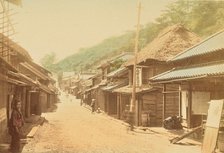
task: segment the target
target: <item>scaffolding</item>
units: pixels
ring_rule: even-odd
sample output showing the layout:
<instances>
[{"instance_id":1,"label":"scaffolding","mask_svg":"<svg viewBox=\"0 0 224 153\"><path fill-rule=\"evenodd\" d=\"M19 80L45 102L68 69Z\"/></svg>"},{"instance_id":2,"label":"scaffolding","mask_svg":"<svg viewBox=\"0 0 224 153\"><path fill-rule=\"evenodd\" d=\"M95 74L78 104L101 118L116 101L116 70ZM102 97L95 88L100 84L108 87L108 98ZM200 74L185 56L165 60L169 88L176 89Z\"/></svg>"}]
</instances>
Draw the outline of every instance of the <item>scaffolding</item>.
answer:
<instances>
[{"instance_id":1,"label":"scaffolding","mask_svg":"<svg viewBox=\"0 0 224 153\"><path fill-rule=\"evenodd\" d=\"M10 44L9 38L16 33L15 32L12 22L11 24L11 22L10 17L14 14L10 13L13 11L10 8L9 1L7 0L0 0L0 33L0 55L5 61L9 63L10 61L10 57L11 51L10 46L9 42Z\"/></svg>"}]
</instances>

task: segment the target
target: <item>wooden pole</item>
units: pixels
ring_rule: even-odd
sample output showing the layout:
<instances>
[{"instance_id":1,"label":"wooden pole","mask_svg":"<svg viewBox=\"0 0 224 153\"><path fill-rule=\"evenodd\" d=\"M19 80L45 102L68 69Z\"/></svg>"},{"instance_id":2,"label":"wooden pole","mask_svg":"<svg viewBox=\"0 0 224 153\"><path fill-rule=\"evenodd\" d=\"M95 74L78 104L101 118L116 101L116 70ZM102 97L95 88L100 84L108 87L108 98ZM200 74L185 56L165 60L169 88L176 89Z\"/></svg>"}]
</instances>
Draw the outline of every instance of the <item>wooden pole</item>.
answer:
<instances>
[{"instance_id":1,"label":"wooden pole","mask_svg":"<svg viewBox=\"0 0 224 153\"><path fill-rule=\"evenodd\" d=\"M136 30L135 45L135 54L134 58L133 73L133 84L132 97L130 105L130 112L134 112L134 107L136 100L136 69L137 61L138 45L139 34L140 24L140 16L141 8L141 4L140 0L138 2L138 9L137 24Z\"/></svg>"},{"instance_id":2,"label":"wooden pole","mask_svg":"<svg viewBox=\"0 0 224 153\"><path fill-rule=\"evenodd\" d=\"M166 90L166 84L164 84L163 87L163 115L162 119L164 122L166 115L166 92L165 94Z\"/></svg>"}]
</instances>

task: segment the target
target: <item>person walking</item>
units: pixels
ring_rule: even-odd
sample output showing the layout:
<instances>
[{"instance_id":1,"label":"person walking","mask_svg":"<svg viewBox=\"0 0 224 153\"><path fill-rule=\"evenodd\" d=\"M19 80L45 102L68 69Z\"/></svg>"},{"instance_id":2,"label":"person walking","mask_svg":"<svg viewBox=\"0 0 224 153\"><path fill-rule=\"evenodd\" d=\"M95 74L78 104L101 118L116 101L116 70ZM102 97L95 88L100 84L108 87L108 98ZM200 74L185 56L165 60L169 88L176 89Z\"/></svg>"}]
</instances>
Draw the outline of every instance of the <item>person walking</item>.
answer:
<instances>
[{"instance_id":1,"label":"person walking","mask_svg":"<svg viewBox=\"0 0 224 153\"><path fill-rule=\"evenodd\" d=\"M92 99L91 105L92 111L93 114L95 110L95 99Z\"/></svg>"},{"instance_id":2,"label":"person walking","mask_svg":"<svg viewBox=\"0 0 224 153\"><path fill-rule=\"evenodd\" d=\"M21 108L21 101L17 99L17 100L14 101L12 105L12 110L11 117L9 123L9 134L11 135L11 139L10 150L12 153L19 153L20 151L20 140L23 134L22 133L22 128L24 124L23 115L22 117Z\"/></svg>"}]
</instances>

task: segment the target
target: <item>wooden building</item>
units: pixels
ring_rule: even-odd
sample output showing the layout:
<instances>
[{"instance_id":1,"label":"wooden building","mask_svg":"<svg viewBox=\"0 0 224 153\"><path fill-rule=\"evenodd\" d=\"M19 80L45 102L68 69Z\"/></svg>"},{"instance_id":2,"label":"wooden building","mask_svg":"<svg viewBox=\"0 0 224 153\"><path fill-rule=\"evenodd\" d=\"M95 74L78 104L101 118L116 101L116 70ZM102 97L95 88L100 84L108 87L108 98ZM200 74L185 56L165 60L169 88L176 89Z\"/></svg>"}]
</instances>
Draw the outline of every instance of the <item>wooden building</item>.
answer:
<instances>
[{"instance_id":1,"label":"wooden building","mask_svg":"<svg viewBox=\"0 0 224 153\"><path fill-rule=\"evenodd\" d=\"M177 112L172 115L178 115L182 116L188 128L192 128L201 125L207 116L209 101L215 99L224 99L224 42L224 30L213 35L201 42L192 47L187 49L167 62L174 64L175 68L153 77L149 80L154 84L163 84L163 118L166 118L169 111L167 106L171 103L176 103L174 108ZM172 102L168 99L173 95L177 98L172 98Z\"/></svg>"},{"instance_id":2,"label":"wooden building","mask_svg":"<svg viewBox=\"0 0 224 153\"><path fill-rule=\"evenodd\" d=\"M10 116L11 108L12 95L14 94L15 86L20 87L22 87L26 85L27 84L23 82L15 79L10 78L8 74L9 71L13 72L17 72L18 71L1 57L0 58L0 141L4 139L3 138L7 132L7 129Z\"/></svg>"},{"instance_id":3,"label":"wooden building","mask_svg":"<svg viewBox=\"0 0 224 153\"><path fill-rule=\"evenodd\" d=\"M172 68L173 65L165 62L170 59L187 48L190 47L199 41L199 38L193 33L186 29L182 25L178 24L167 28L160 32L157 37L138 53L137 58L136 81L136 92L135 113L135 125L146 126L162 126L162 101L163 103L162 94L162 86L153 86L149 85L148 78L154 76ZM132 90L132 86L133 78L132 80L133 72L133 65L134 61L133 59L129 61L124 65L129 69L129 86L116 90L121 94L121 98L124 97L125 103L126 105L130 105L131 96ZM174 102L169 105L167 109L168 115L175 115L178 110L173 109L177 104ZM176 98L174 94L170 99L172 102L172 98ZM126 93L126 97L122 96Z\"/></svg>"},{"instance_id":4,"label":"wooden building","mask_svg":"<svg viewBox=\"0 0 224 153\"><path fill-rule=\"evenodd\" d=\"M102 92L103 91L105 99L105 111L107 114L116 118L120 118L121 115L120 110L120 106L121 104L118 97L117 92L113 92L118 88L119 88L128 84L128 72L127 68L123 67L122 67L118 69L112 72L111 72L107 75L107 79L108 81L107 85L101 88Z\"/></svg>"}]
</instances>

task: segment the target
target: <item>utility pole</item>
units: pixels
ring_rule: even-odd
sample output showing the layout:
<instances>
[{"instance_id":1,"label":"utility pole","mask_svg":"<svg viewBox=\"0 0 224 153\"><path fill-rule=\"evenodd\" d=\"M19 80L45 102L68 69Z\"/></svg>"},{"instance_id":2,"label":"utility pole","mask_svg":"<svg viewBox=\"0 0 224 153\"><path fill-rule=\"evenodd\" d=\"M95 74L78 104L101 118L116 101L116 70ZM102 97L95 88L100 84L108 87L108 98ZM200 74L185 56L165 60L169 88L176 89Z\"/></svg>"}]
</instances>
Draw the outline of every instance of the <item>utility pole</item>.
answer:
<instances>
[{"instance_id":1,"label":"utility pole","mask_svg":"<svg viewBox=\"0 0 224 153\"><path fill-rule=\"evenodd\" d=\"M136 30L135 45L135 54L134 58L133 73L133 84L132 97L130 107L130 112L134 113L135 109L136 97L136 68L137 62L138 46L139 37L140 23L140 18L141 8L141 4L140 0L138 0L138 10L137 23ZM131 117L135 118L134 115Z\"/></svg>"}]
</instances>

